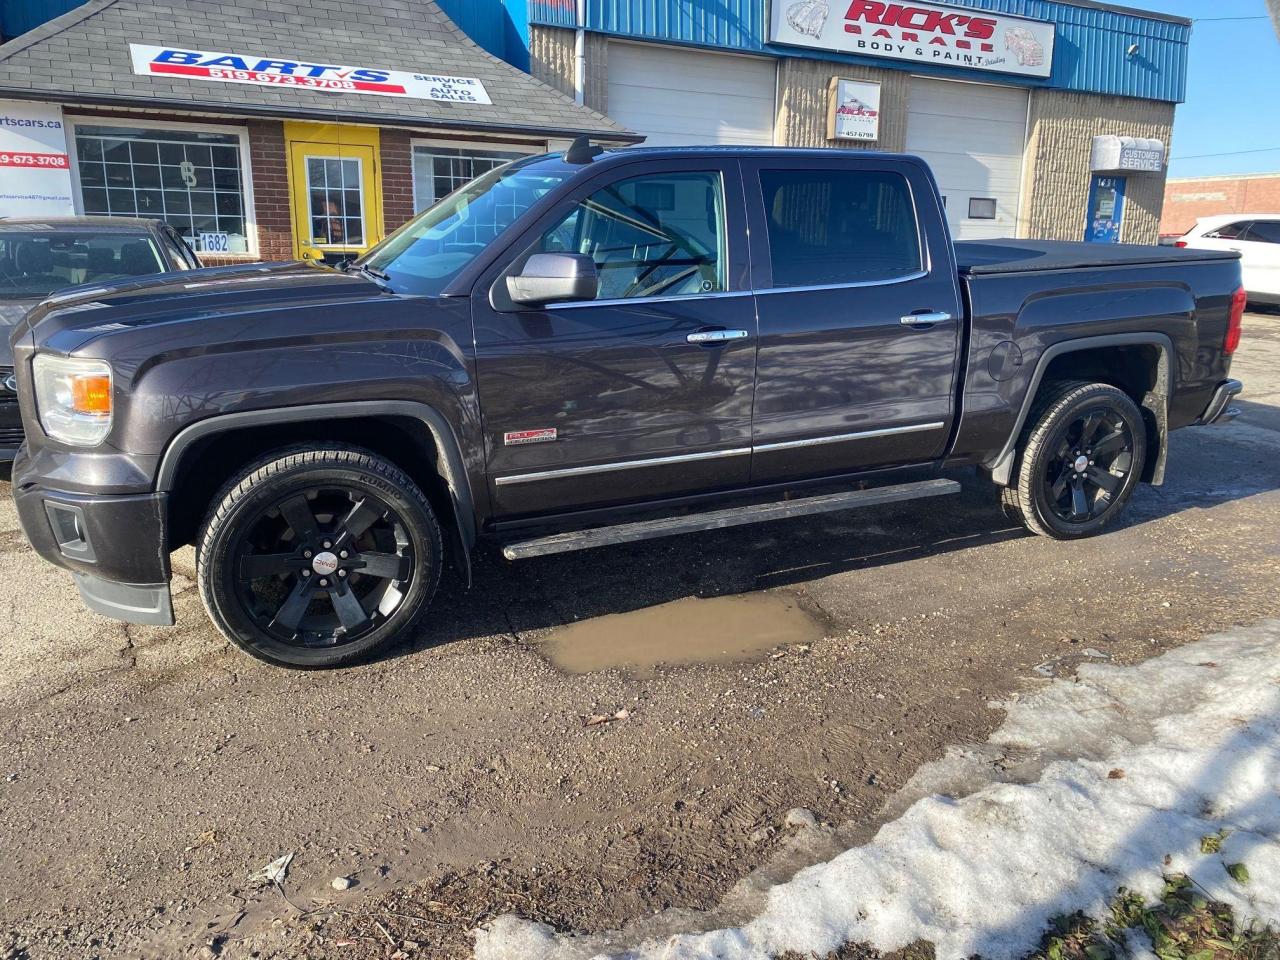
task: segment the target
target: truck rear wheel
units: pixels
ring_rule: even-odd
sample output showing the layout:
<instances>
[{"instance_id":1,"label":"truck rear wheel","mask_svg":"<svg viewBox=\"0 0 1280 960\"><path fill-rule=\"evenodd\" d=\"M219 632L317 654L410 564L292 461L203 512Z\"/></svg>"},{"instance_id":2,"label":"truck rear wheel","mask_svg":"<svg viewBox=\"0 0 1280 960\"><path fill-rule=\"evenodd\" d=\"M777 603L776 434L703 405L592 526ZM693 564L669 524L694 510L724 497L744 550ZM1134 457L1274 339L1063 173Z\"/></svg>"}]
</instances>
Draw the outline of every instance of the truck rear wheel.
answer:
<instances>
[{"instance_id":1,"label":"truck rear wheel","mask_svg":"<svg viewBox=\"0 0 1280 960\"><path fill-rule=\"evenodd\" d=\"M280 451L232 479L215 499L197 540L197 580L206 609L217 628L241 649L266 662L297 668L335 667L360 660L403 635L428 606L438 584L442 557L440 529L427 499L411 478L386 460L359 449L328 447Z\"/></svg>"},{"instance_id":2,"label":"truck rear wheel","mask_svg":"<svg viewBox=\"0 0 1280 960\"><path fill-rule=\"evenodd\" d=\"M1140 479L1146 453L1146 430L1140 409L1127 394L1110 384L1072 382L1050 386L1030 417L1021 442L1018 468L1014 485L1002 490L1002 503L1007 514L1036 534L1063 540L1084 538L1098 533L1122 512Z\"/></svg>"}]
</instances>

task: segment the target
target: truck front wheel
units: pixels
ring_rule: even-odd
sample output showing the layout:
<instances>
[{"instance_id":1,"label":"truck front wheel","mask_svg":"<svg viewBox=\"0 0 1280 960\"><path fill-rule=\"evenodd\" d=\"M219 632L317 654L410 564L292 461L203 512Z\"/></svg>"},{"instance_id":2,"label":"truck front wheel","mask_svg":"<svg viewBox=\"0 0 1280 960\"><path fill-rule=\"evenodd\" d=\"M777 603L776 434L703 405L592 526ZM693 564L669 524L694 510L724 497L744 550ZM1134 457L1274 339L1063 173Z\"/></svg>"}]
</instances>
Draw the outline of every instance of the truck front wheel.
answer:
<instances>
[{"instance_id":1,"label":"truck front wheel","mask_svg":"<svg viewBox=\"0 0 1280 960\"><path fill-rule=\"evenodd\" d=\"M334 667L360 660L404 634L427 607L438 584L442 556L440 528L426 497L410 477L382 458L361 449L328 447L280 451L232 478L215 499L197 540L197 576L202 599L215 626L236 645L263 661L296 668Z\"/></svg>"},{"instance_id":2,"label":"truck front wheel","mask_svg":"<svg viewBox=\"0 0 1280 960\"><path fill-rule=\"evenodd\" d=\"M1050 386L1028 420L1019 449L1019 463L1014 485L1001 491L1005 513L1035 533L1057 539L1078 539L1096 534L1122 512L1139 481L1146 454L1146 430L1140 409L1127 394L1110 384L1074 382Z\"/></svg>"}]
</instances>

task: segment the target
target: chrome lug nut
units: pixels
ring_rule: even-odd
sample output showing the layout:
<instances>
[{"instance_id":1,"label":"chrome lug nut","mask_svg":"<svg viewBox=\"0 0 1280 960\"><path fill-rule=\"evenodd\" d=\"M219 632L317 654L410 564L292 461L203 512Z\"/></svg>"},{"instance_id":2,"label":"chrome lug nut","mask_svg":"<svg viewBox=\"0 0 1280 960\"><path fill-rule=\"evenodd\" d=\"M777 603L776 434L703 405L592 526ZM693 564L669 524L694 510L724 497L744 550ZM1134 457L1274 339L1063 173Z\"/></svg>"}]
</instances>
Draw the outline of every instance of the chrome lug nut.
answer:
<instances>
[{"instance_id":1,"label":"chrome lug nut","mask_svg":"<svg viewBox=\"0 0 1280 960\"><path fill-rule=\"evenodd\" d=\"M342 549L339 553L340 558L345 559L349 557L348 551Z\"/></svg>"},{"instance_id":2,"label":"chrome lug nut","mask_svg":"<svg viewBox=\"0 0 1280 960\"><path fill-rule=\"evenodd\" d=\"M329 549L332 545L331 541L327 540L323 541L323 546L325 549Z\"/></svg>"},{"instance_id":3,"label":"chrome lug nut","mask_svg":"<svg viewBox=\"0 0 1280 960\"><path fill-rule=\"evenodd\" d=\"M304 550L303 555L304 559L311 559L313 555L312 551L308 550Z\"/></svg>"},{"instance_id":4,"label":"chrome lug nut","mask_svg":"<svg viewBox=\"0 0 1280 960\"><path fill-rule=\"evenodd\" d=\"M338 572L339 577L346 577L348 572L344 569L340 569Z\"/></svg>"},{"instance_id":5,"label":"chrome lug nut","mask_svg":"<svg viewBox=\"0 0 1280 960\"><path fill-rule=\"evenodd\" d=\"M320 587L328 587L328 580L323 578L319 582Z\"/></svg>"},{"instance_id":6,"label":"chrome lug nut","mask_svg":"<svg viewBox=\"0 0 1280 960\"><path fill-rule=\"evenodd\" d=\"M309 568L302 571L302 576L305 578L309 578L312 572Z\"/></svg>"}]
</instances>

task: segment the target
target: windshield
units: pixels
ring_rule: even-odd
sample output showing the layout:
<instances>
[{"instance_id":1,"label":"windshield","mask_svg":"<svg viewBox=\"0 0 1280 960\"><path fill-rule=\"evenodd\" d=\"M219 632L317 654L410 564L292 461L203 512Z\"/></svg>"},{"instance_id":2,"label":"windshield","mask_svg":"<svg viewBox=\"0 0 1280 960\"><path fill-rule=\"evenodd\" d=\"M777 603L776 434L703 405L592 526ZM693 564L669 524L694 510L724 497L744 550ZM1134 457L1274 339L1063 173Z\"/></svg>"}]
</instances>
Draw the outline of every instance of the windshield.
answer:
<instances>
[{"instance_id":1,"label":"windshield","mask_svg":"<svg viewBox=\"0 0 1280 960\"><path fill-rule=\"evenodd\" d=\"M534 203L565 180L572 173L529 169L527 159L492 170L441 200L395 232L358 262L360 266L385 277L391 289L400 294L438 295L448 283Z\"/></svg>"},{"instance_id":2,"label":"windshield","mask_svg":"<svg viewBox=\"0 0 1280 960\"><path fill-rule=\"evenodd\" d=\"M148 238L137 233L93 234L82 231L42 231L36 232L8 233L0 232L0 300L42 298L56 290L81 283L100 282L159 273L165 270L154 244Z\"/></svg>"}]
</instances>

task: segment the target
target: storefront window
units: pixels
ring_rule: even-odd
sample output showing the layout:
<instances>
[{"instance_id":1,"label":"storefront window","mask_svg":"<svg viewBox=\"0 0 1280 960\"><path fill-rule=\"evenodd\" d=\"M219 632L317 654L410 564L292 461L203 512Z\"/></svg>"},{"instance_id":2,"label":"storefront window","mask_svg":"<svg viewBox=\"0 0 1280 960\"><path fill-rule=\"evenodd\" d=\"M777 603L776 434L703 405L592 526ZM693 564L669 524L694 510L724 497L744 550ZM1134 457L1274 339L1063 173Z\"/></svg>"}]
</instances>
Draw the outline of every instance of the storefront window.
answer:
<instances>
[{"instance_id":1,"label":"storefront window","mask_svg":"<svg viewBox=\"0 0 1280 960\"><path fill-rule=\"evenodd\" d=\"M494 150L471 150L423 145L415 145L413 149L413 165L415 212L419 212L488 171L527 154L517 152Z\"/></svg>"},{"instance_id":2,"label":"storefront window","mask_svg":"<svg viewBox=\"0 0 1280 960\"><path fill-rule=\"evenodd\" d=\"M361 195L362 173L359 159L328 157L307 157L307 181L310 217L312 228L312 242L319 245L364 246L364 226Z\"/></svg>"},{"instance_id":3,"label":"storefront window","mask_svg":"<svg viewBox=\"0 0 1280 960\"><path fill-rule=\"evenodd\" d=\"M75 138L84 214L159 218L168 223L199 252L248 253L247 216L240 138L237 134L191 130L113 127L76 125Z\"/></svg>"}]
</instances>

